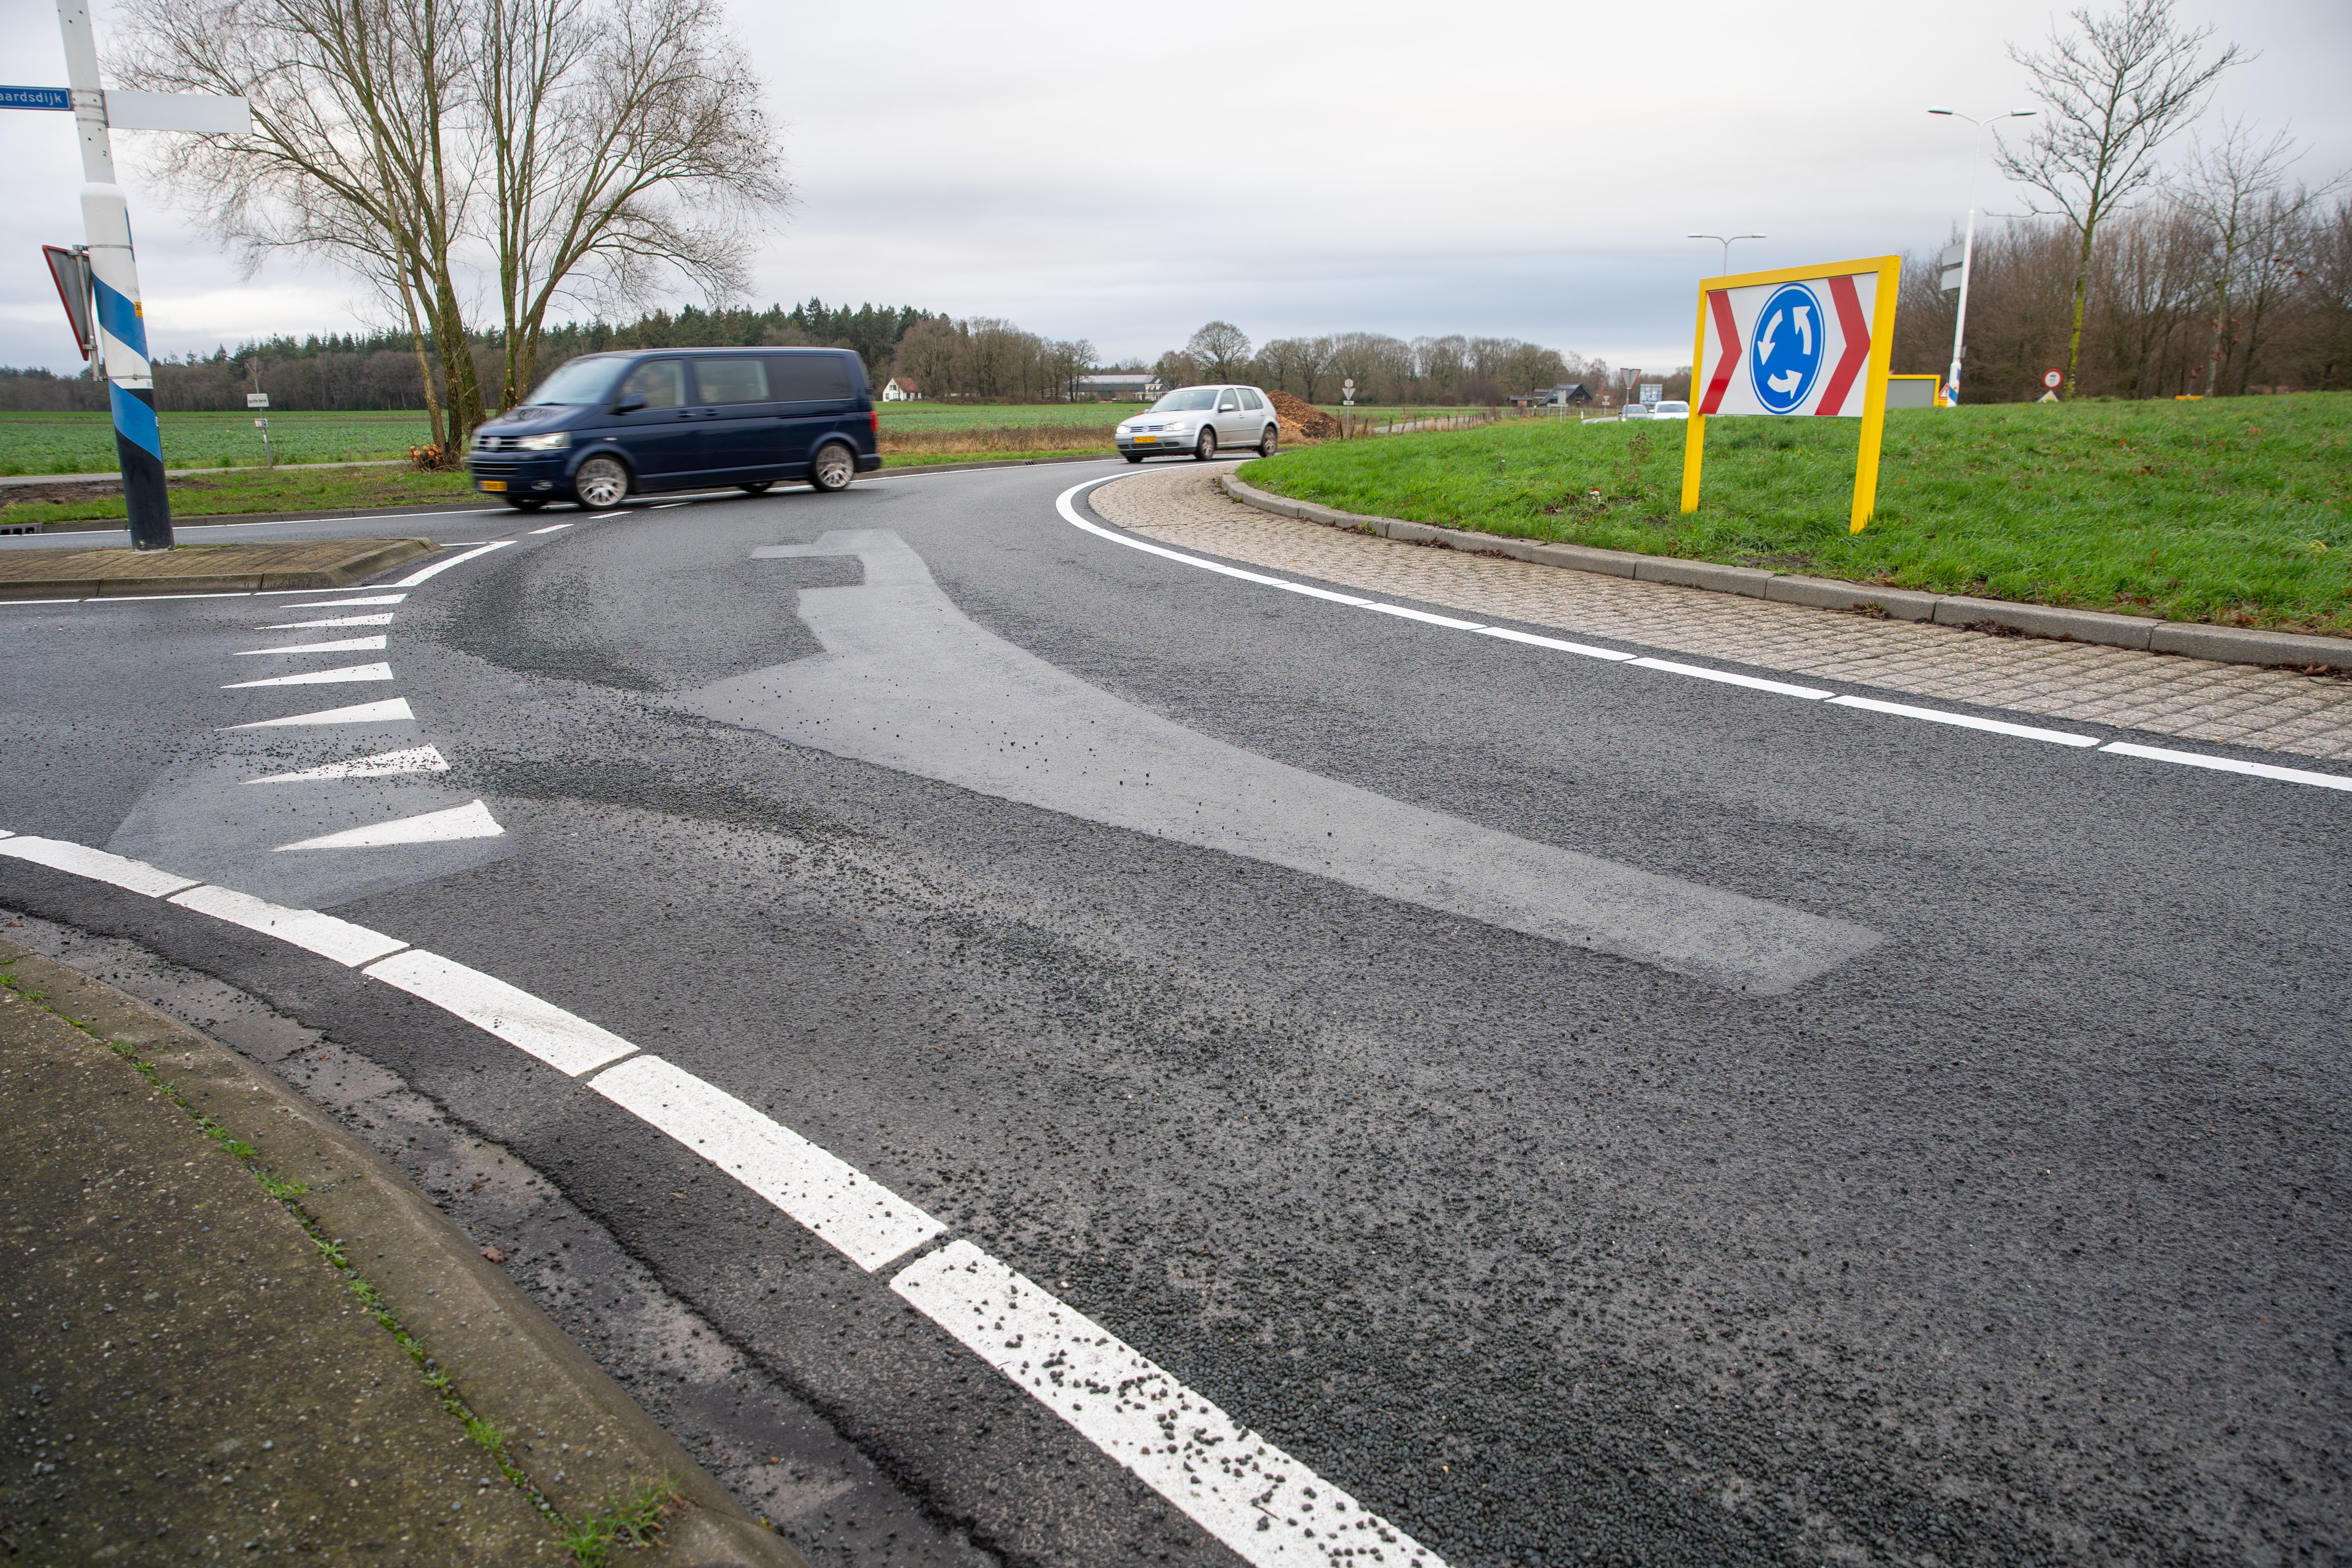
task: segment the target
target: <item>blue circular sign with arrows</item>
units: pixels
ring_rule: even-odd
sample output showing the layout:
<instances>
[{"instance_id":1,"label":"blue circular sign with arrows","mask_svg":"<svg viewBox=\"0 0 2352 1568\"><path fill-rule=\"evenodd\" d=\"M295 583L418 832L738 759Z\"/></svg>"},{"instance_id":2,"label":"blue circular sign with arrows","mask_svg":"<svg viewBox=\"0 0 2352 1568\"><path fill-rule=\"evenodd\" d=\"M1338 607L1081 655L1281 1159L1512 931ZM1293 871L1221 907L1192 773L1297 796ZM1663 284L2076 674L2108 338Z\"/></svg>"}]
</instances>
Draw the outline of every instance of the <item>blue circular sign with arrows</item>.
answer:
<instances>
[{"instance_id":1,"label":"blue circular sign with arrows","mask_svg":"<svg viewBox=\"0 0 2352 1568\"><path fill-rule=\"evenodd\" d=\"M1790 283L1774 291L1756 318L1748 359L1752 384L1757 399L1767 411L1779 415L1790 412L1802 405L1818 377L1825 359L1824 317L1818 297L1804 284Z\"/></svg>"}]
</instances>

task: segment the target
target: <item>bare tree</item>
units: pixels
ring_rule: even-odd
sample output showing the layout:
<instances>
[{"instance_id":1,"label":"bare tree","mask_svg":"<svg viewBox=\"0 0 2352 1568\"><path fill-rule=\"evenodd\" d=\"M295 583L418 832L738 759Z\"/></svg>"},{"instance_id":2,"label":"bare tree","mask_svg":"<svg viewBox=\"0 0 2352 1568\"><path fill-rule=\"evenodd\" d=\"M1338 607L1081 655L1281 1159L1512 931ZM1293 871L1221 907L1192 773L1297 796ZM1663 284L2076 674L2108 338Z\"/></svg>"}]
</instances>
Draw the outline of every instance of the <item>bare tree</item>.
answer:
<instances>
[{"instance_id":1,"label":"bare tree","mask_svg":"<svg viewBox=\"0 0 2352 1568\"><path fill-rule=\"evenodd\" d=\"M2011 47L2011 57L2032 73L2045 110L2023 148L2000 148L2003 173L2053 201L2073 224L2078 238L2064 374L2066 395L2074 395L2094 246L2100 224L2158 176L2156 154L2164 142L2200 112L2219 75L2243 58L2232 44L2209 61L2201 57L2211 28L2186 28L2173 23L2170 0L2126 0L2121 11L2096 18L2084 9L2069 13L2080 36L2052 33L2046 53Z\"/></svg>"},{"instance_id":2,"label":"bare tree","mask_svg":"<svg viewBox=\"0 0 2352 1568\"><path fill-rule=\"evenodd\" d=\"M2285 192L2285 173L2300 151L2284 130L2263 139L2242 115L2234 121L2224 120L2219 140L2210 144L2197 142L2175 183L2179 204L2197 219L2206 246L2205 289L2211 323L2203 384L2208 394L2220 395L2245 321L2242 314L2252 302L2242 296L2263 290L2263 274L2273 271L2271 253L2281 232L2291 226L2303 202L2292 202Z\"/></svg>"},{"instance_id":3,"label":"bare tree","mask_svg":"<svg viewBox=\"0 0 2352 1568\"><path fill-rule=\"evenodd\" d=\"M1182 352L1199 366L1202 373L1213 381L1230 381L1238 378L1250 359L1251 342L1235 325L1214 320L1196 331Z\"/></svg>"}]
</instances>

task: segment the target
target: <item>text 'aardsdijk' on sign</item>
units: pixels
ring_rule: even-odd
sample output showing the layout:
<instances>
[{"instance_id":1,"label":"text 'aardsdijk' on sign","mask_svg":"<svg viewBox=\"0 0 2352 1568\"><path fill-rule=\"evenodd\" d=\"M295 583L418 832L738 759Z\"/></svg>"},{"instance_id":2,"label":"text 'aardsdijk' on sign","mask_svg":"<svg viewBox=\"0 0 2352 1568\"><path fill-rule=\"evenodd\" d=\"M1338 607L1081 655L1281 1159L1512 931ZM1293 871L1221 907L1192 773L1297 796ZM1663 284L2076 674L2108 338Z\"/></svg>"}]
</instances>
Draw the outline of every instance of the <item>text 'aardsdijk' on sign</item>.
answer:
<instances>
[{"instance_id":1,"label":"text 'aardsdijk' on sign","mask_svg":"<svg viewBox=\"0 0 2352 1568\"><path fill-rule=\"evenodd\" d=\"M1901 258L1893 256L1721 277L1701 281L1692 365L1695 382L1687 431L1681 511L1697 509L1707 417L1764 416L1857 417L1863 421L1849 531L1862 531L1874 510Z\"/></svg>"}]
</instances>

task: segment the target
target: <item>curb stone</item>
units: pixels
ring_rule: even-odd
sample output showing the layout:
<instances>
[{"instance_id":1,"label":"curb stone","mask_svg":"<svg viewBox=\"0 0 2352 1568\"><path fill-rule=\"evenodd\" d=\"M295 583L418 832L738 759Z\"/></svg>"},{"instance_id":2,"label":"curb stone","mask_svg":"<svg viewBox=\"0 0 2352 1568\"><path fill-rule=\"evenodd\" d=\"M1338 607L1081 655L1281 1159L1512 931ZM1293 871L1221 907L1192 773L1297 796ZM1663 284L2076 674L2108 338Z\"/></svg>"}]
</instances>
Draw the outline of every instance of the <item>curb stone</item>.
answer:
<instances>
[{"instance_id":1,"label":"curb stone","mask_svg":"<svg viewBox=\"0 0 2352 1568\"><path fill-rule=\"evenodd\" d=\"M384 541L354 541L352 553L324 567L143 576L134 574L61 577L12 576L0 581L0 601L69 597L83 599L272 591L323 591L349 585L404 562L443 548L428 539L407 538ZM84 558L102 552L58 551L42 552Z\"/></svg>"},{"instance_id":2,"label":"curb stone","mask_svg":"<svg viewBox=\"0 0 2352 1568\"><path fill-rule=\"evenodd\" d=\"M2220 626L1884 587L1577 545L1560 544L1353 513L1264 492L1226 471L1219 479L1228 496L1258 510L1406 542L1440 544L1473 553L1492 553L1537 563L1832 610L1883 612L1890 617L1960 627L1995 626L2032 637L2189 656L2210 661L2309 669L2315 666L2352 671L2352 638Z\"/></svg>"},{"instance_id":3,"label":"curb stone","mask_svg":"<svg viewBox=\"0 0 2352 1568\"><path fill-rule=\"evenodd\" d=\"M640 1482L667 1477L683 1500L646 1562L677 1568L809 1568L790 1542L761 1527L664 1427L656 1422L449 1220L386 1162L294 1088L237 1053L105 984L12 942L0 940L0 955L51 1010L151 1059L190 1106L248 1145L278 1178L303 1184L302 1207L341 1242L389 1309L483 1420L505 1431L515 1445L570 1443L559 1464L530 1450L515 1456L537 1489L569 1518L592 1516Z\"/></svg>"}]
</instances>

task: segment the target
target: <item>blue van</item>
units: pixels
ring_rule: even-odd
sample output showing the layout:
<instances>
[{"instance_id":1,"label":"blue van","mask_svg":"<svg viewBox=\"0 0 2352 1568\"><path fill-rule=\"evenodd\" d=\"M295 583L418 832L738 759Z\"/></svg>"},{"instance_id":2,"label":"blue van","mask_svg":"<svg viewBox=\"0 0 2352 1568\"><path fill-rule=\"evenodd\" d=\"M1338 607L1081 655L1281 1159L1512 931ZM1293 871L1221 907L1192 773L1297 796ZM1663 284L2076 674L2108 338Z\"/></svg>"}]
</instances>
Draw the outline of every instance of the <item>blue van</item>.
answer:
<instances>
[{"instance_id":1,"label":"blue van","mask_svg":"<svg viewBox=\"0 0 2352 1568\"><path fill-rule=\"evenodd\" d=\"M831 349L697 349L597 353L573 359L559 368L522 403L481 425L464 458L478 489L528 511L559 499L598 509L612 507L632 493L733 486L757 495L780 481L804 480L822 491L842 490L857 473L879 469L878 421L861 360L853 351Z\"/></svg>"}]
</instances>

